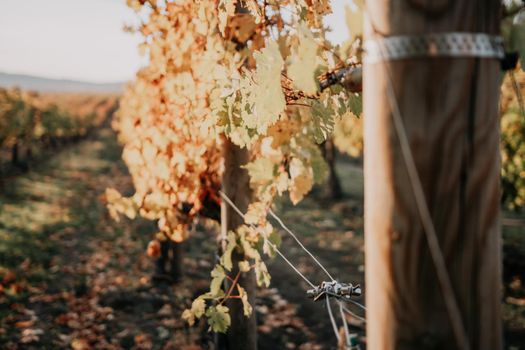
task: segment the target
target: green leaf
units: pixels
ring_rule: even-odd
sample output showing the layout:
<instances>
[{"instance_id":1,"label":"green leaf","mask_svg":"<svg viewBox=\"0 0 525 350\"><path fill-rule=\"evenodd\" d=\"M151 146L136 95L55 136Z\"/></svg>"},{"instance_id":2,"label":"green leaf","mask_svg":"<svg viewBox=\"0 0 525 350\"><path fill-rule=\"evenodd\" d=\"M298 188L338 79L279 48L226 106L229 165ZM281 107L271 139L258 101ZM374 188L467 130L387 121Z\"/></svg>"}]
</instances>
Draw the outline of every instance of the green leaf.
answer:
<instances>
[{"instance_id":1,"label":"green leaf","mask_svg":"<svg viewBox=\"0 0 525 350\"><path fill-rule=\"evenodd\" d=\"M248 296L244 288L237 284L237 287L239 295L243 304L243 311L245 316L250 316L252 312L252 307L249 302L248 300Z\"/></svg>"},{"instance_id":2,"label":"green leaf","mask_svg":"<svg viewBox=\"0 0 525 350\"><path fill-rule=\"evenodd\" d=\"M268 238L268 240L272 243L277 247L280 247L282 241L281 236L278 232L274 230L274 231L271 232Z\"/></svg>"},{"instance_id":3,"label":"green leaf","mask_svg":"<svg viewBox=\"0 0 525 350\"><path fill-rule=\"evenodd\" d=\"M511 46L513 50L518 51L521 63L522 70L525 70L525 23L520 23L516 24L513 24L511 31Z\"/></svg>"},{"instance_id":4,"label":"green leaf","mask_svg":"<svg viewBox=\"0 0 525 350\"><path fill-rule=\"evenodd\" d=\"M310 165L313 171L313 175L314 183L318 184L322 184L327 179L329 172L328 164L327 164L318 147L316 147L315 150L312 150L312 155L310 161Z\"/></svg>"},{"instance_id":5,"label":"green leaf","mask_svg":"<svg viewBox=\"0 0 525 350\"><path fill-rule=\"evenodd\" d=\"M351 93L349 96L348 105L353 114L358 117L362 114L362 96L360 95Z\"/></svg>"},{"instance_id":6,"label":"green leaf","mask_svg":"<svg viewBox=\"0 0 525 350\"><path fill-rule=\"evenodd\" d=\"M206 316L208 319L208 323L212 331L216 332L220 332L222 333L226 332L231 323L231 319L229 314L229 310L226 306L220 305L212 306L206 310Z\"/></svg>"},{"instance_id":7,"label":"green leaf","mask_svg":"<svg viewBox=\"0 0 525 350\"><path fill-rule=\"evenodd\" d=\"M219 296L221 291L222 283L226 275L224 270L222 266L218 265L216 265L214 269L211 271L211 275L212 279L210 287L210 294L215 297Z\"/></svg>"},{"instance_id":8,"label":"green leaf","mask_svg":"<svg viewBox=\"0 0 525 350\"><path fill-rule=\"evenodd\" d=\"M333 132L335 123L334 118L334 113L332 109L316 99L312 104L311 111L313 132L314 138L317 143L321 143L325 141L328 137Z\"/></svg>"}]
</instances>

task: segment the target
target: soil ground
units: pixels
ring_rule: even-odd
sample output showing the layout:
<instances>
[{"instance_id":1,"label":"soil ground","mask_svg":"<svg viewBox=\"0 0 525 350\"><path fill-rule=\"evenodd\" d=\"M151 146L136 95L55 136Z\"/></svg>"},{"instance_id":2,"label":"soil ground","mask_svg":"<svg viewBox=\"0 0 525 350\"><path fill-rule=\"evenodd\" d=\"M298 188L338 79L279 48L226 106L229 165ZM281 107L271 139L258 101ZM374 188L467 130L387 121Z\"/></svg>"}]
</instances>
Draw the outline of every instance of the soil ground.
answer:
<instances>
[{"instance_id":1,"label":"soil ground","mask_svg":"<svg viewBox=\"0 0 525 350\"><path fill-rule=\"evenodd\" d=\"M192 349L211 348L215 335L207 333L204 322L190 328L180 318L183 309L190 305L192 298L208 288L210 270L214 260L215 244L213 229L199 226L190 239L184 243L184 279L180 284L153 283L154 263L145 253L147 243L155 232L154 223L141 220L115 222L109 218L103 198L105 188L114 187L127 194L133 192L131 179L120 159L121 150L110 128L103 128L89 138L52 155L24 174L3 178L0 190L0 349ZM363 176L359 165L341 156L337 166L346 196L341 201L324 200L320 188L296 207L284 201L277 205L276 211L337 280L364 284L363 229ZM336 342L324 302L315 302L305 296L308 286L277 256L269 264L272 280L271 288L259 290L256 309L259 327L260 349L334 349ZM507 349L525 349L525 228L518 226L504 228L505 296L503 303ZM328 278L284 231L281 249L295 265L316 284ZM351 331L364 340L364 323L357 318L348 315ZM340 326L338 305L333 303L333 311ZM345 305L357 314L363 315L363 311L352 305Z\"/></svg>"}]
</instances>

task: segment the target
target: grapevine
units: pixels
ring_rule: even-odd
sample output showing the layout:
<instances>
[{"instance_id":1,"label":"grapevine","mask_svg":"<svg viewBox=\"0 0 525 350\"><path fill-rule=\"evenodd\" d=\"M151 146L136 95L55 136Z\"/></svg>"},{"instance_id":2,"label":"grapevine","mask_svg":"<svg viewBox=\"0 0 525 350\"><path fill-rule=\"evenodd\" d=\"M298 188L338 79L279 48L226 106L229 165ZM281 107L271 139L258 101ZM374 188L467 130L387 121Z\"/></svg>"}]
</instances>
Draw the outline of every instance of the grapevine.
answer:
<instances>
[{"instance_id":1,"label":"grapevine","mask_svg":"<svg viewBox=\"0 0 525 350\"><path fill-rule=\"evenodd\" d=\"M337 84L319 87L323 77L350 64L355 65L359 59L341 60L342 56L357 56L361 33L356 32L352 44L344 50L326 41L322 17L331 11L328 1L221 1L217 4L213 1L181 1L177 2L127 1L131 7L149 16L139 29L144 38L142 49L149 54L150 64L139 73L121 101L121 107L114 125L124 146L123 156L133 178L136 192L132 197L124 197L111 188L107 192L110 211L115 215L122 213L131 218L138 215L158 221L160 234L176 241L187 239L188 226L199 213L217 201L222 167L220 148L222 134L238 146L249 149L251 160L246 166L254 196L245 216L245 224L227 234L225 247L219 262L212 271L210 291L197 298L183 316L190 324L205 315L213 331L225 331L230 323L229 309L223 304L226 299L241 299L246 316L253 311L244 289L238 282L238 275L231 277L233 251L244 256L238 267L242 274L254 269L259 285L270 285L270 276L263 261L262 254L273 256L280 237L265 217L275 197L287 193L294 204L299 202L316 184L325 180L327 169L318 145L333 133L335 122L349 116L357 96ZM224 280L231 281L228 290L223 289Z\"/></svg>"}]
</instances>

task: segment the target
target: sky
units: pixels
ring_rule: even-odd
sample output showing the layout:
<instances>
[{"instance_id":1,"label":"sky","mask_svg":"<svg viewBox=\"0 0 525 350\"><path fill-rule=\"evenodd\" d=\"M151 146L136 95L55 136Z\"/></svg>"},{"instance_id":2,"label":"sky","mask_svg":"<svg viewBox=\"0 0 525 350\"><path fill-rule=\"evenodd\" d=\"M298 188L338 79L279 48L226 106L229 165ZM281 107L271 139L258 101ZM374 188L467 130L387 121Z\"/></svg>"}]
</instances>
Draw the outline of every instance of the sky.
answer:
<instances>
[{"instance_id":1,"label":"sky","mask_svg":"<svg viewBox=\"0 0 525 350\"><path fill-rule=\"evenodd\" d=\"M50 78L79 80L99 83L118 82L130 80L145 61L140 57L137 47L141 37L123 32L124 24L135 23L137 19L135 13L125 5L125 0L0 0L0 72L26 74ZM335 0L333 2L334 14L327 16L326 23L336 30L329 36L340 42L348 36L344 16L344 6L351 0Z\"/></svg>"}]
</instances>

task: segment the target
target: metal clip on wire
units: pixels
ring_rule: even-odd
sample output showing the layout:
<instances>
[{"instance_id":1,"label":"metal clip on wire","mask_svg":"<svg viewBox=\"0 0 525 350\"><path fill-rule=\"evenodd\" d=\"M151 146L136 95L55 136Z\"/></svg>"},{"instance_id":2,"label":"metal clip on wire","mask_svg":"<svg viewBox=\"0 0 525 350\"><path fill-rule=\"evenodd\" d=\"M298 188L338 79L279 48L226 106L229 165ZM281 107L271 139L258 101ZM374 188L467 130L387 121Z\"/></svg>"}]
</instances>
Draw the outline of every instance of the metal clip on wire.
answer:
<instances>
[{"instance_id":1,"label":"metal clip on wire","mask_svg":"<svg viewBox=\"0 0 525 350\"><path fill-rule=\"evenodd\" d=\"M315 301L326 295L333 297L337 299L349 299L353 296L361 296L362 293L360 285L355 286L351 284L337 282L337 281L328 282L324 281L318 286L312 289L307 290L307 296Z\"/></svg>"}]
</instances>

